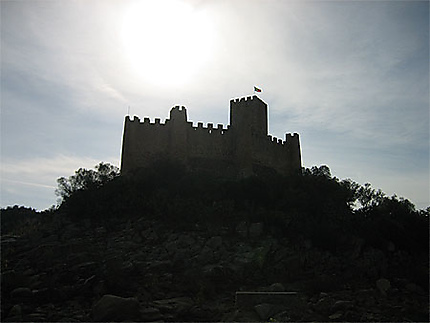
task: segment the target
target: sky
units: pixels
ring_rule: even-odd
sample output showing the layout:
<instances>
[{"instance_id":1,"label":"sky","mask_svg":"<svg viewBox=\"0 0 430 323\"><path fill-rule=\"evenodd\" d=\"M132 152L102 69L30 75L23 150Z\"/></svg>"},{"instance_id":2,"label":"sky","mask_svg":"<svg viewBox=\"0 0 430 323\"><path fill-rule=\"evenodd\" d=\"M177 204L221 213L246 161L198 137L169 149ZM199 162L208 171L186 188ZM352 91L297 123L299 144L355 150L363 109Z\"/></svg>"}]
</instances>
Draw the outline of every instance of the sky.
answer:
<instances>
[{"instance_id":1,"label":"sky","mask_svg":"<svg viewBox=\"0 0 430 323\"><path fill-rule=\"evenodd\" d=\"M56 204L57 178L71 176L79 167L92 168L102 161L119 166L125 114L166 119L172 105L186 105L189 121L229 125L229 100L234 98L252 95L254 85L262 89L258 96L269 105L269 134L284 139L286 133L300 133L303 167L328 165L333 175L341 179L349 178L361 184L368 182L390 196L394 194L408 199L420 209L430 205L429 190L429 1L347 1L171 0L147 1L121 0L23 0L15 1L1 0L1 103L0 206L22 205L42 210Z\"/></svg>"}]
</instances>

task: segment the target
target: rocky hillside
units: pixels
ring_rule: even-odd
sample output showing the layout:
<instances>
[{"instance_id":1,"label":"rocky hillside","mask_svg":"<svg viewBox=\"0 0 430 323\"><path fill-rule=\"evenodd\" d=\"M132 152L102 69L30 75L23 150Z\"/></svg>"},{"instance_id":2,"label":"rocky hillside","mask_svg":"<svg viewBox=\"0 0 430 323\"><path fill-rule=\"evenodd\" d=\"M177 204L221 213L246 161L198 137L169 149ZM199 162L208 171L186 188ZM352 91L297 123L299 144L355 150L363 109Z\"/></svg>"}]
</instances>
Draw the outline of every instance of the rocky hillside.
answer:
<instances>
[{"instance_id":1,"label":"rocky hillside","mask_svg":"<svg viewBox=\"0 0 430 323\"><path fill-rule=\"evenodd\" d=\"M302 200L314 203L316 198L301 179L293 185L273 186L255 179L240 183L200 182L195 178L175 173L154 182L149 177L131 180L119 179L92 191L76 193L59 208L12 229L8 221L8 232L2 231L1 314L2 321L61 321L65 322L112 321L420 321L428 321L428 244L421 245L429 228L408 237L409 228L396 218L389 222L382 214L377 218L385 227L378 238L364 234L358 227L377 230L376 220L370 221L344 204L332 205L347 197L338 197L338 180L318 178L313 175L306 179L314 190L320 185L327 187L318 205L301 205ZM278 297L256 298L250 302L240 302L236 292L257 292ZM408 220L428 226L428 217L410 213ZM297 197L275 205L281 191ZM375 217L388 207L379 205L379 212L367 210L366 217ZM313 220L322 228L318 234ZM398 236L409 239L399 244ZM391 206L391 216L396 208Z\"/></svg>"}]
</instances>

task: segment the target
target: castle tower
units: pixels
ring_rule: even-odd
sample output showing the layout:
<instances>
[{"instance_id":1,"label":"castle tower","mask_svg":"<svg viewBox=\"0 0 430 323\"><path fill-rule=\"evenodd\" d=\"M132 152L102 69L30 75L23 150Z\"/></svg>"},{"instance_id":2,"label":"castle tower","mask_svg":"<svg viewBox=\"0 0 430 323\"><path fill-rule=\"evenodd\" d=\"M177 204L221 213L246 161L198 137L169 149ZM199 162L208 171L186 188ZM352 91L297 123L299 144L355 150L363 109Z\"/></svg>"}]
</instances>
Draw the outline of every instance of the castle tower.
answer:
<instances>
[{"instance_id":1,"label":"castle tower","mask_svg":"<svg viewBox=\"0 0 430 323\"><path fill-rule=\"evenodd\" d=\"M187 131L188 127L187 120L187 112L185 106L176 106L171 109L170 113L169 128L170 126L169 137L168 143L169 141L168 153L171 159L180 161L185 163L187 159Z\"/></svg>"},{"instance_id":2,"label":"castle tower","mask_svg":"<svg viewBox=\"0 0 430 323\"><path fill-rule=\"evenodd\" d=\"M294 133L294 134L287 133L286 135L286 139L285 143L287 150L287 168L285 171L286 174L290 174L296 172L296 173L300 171L301 169L301 155L299 135L298 133Z\"/></svg>"},{"instance_id":3,"label":"castle tower","mask_svg":"<svg viewBox=\"0 0 430 323\"><path fill-rule=\"evenodd\" d=\"M255 95L249 97L232 100L230 102L230 124L232 129L236 129L236 132L253 136L265 136L268 134L267 117L267 104Z\"/></svg>"},{"instance_id":4,"label":"castle tower","mask_svg":"<svg viewBox=\"0 0 430 323\"><path fill-rule=\"evenodd\" d=\"M252 160L256 149L255 143L258 141L258 138L264 138L268 135L267 116L267 104L255 95L254 96L232 100L230 102L230 126L236 140L235 145L237 167L238 167L242 176L250 176L253 172Z\"/></svg>"}]
</instances>

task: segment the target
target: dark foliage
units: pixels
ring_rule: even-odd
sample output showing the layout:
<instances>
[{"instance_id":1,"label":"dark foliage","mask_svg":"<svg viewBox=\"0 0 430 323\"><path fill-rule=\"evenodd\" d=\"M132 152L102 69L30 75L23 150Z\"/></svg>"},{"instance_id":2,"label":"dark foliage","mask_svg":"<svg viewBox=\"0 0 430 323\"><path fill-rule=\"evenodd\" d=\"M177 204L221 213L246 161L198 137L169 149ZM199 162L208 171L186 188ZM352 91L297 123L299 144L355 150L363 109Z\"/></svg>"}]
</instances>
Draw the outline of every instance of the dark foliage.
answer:
<instances>
[{"instance_id":1,"label":"dark foliage","mask_svg":"<svg viewBox=\"0 0 430 323\"><path fill-rule=\"evenodd\" d=\"M11 233L15 231L19 228L29 224L37 221L40 216L40 214L34 209L22 206L15 205L14 207L10 206L1 210L1 228L2 234L7 234Z\"/></svg>"},{"instance_id":2,"label":"dark foliage","mask_svg":"<svg viewBox=\"0 0 430 323\"><path fill-rule=\"evenodd\" d=\"M57 179L58 187L56 190L56 195L60 197L60 201L65 201L73 195L79 192L84 191L88 191L100 188L102 186L116 177L119 176L119 169L115 166L102 162L95 166L95 170L89 170L82 168L76 171L74 175L73 175L68 178L62 177Z\"/></svg>"},{"instance_id":3,"label":"dark foliage","mask_svg":"<svg viewBox=\"0 0 430 323\"><path fill-rule=\"evenodd\" d=\"M66 193L61 208L74 218L88 218L96 222L111 219L122 219L128 217L145 217L149 219L158 219L179 229L190 230L199 225L235 227L240 221L263 222L267 231L274 235L295 241L310 240L316 247L332 251L341 251L349 248L353 237L363 238L369 246L380 248L389 243L394 243L397 248L408 251L414 250L428 251L428 211L416 211L412 203L403 198L387 197L379 190L375 190L368 184L362 186L350 180L340 180L331 176L330 169L326 166L304 169L301 175L287 177L279 176L254 177L238 180L229 180L206 173L187 172L181 165L165 161L124 176L109 176L106 181L97 180L96 171L89 176L78 177L89 173L81 168L69 181L75 189L71 190L65 189L64 181L58 181L62 191ZM86 180L79 184L79 178ZM97 184L88 186L88 182Z\"/></svg>"}]
</instances>

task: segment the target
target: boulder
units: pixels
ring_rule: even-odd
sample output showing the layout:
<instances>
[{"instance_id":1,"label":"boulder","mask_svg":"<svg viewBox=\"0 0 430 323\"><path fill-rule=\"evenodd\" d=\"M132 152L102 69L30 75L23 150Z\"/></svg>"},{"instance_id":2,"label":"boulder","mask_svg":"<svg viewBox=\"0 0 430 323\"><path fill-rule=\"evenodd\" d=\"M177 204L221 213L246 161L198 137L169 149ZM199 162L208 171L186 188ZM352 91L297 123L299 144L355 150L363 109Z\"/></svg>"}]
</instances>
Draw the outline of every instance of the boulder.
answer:
<instances>
[{"instance_id":1,"label":"boulder","mask_svg":"<svg viewBox=\"0 0 430 323\"><path fill-rule=\"evenodd\" d=\"M254 309L259 316L262 321L267 321L274 313L275 315L275 305L270 304L266 303L262 303L264 304L259 304L254 306Z\"/></svg>"},{"instance_id":2,"label":"boulder","mask_svg":"<svg viewBox=\"0 0 430 323\"><path fill-rule=\"evenodd\" d=\"M248 230L250 238L255 238L259 237L263 234L264 228L264 224L262 223L251 223Z\"/></svg>"},{"instance_id":3,"label":"boulder","mask_svg":"<svg viewBox=\"0 0 430 323\"><path fill-rule=\"evenodd\" d=\"M339 300L335 302L331 308L332 311L335 312L340 311L344 311L346 310L354 307L354 305L352 301L344 300Z\"/></svg>"},{"instance_id":4,"label":"boulder","mask_svg":"<svg viewBox=\"0 0 430 323\"><path fill-rule=\"evenodd\" d=\"M33 293L29 288L21 287L13 290L10 295L13 301L21 303L28 303L32 301L33 299Z\"/></svg>"},{"instance_id":5,"label":"boulder","mask_svg":"<svg viewBox=\"0 0 430 323\"><path fill-rule=\"evenodd\" d=\"M272 284L272 285L268 287L268 291L275 292L285 292L286 290L283 284L279 283L276 283Z\"/></svg>"},{"instance_id":6,"label":"boulder","mask_svg":"<svg viewBox=\"0 0 430 323\"><path fill-rule=\"evenodd\" d=\"M21 321L22 319L22 306L18 304L17 304L13 306L9 312L8 319L8 321Z\"/></svg>"},{"instance_id":7,"label":"boulder","mask_svg":"<svg viewBox=\"0 0 430 323\"><path fill-rule=\"evenodd\" d=\"M148 307L141 310L141 320L146 322L159 321L163 319L163 317L160 312L157 308L149 307Z\"/></svg>"},{"instance_id":8,"label":"boulder","mask_svg":"<svg viewBox=\"0 0 430 323\"><path fill-rule=\"evenodd\" d=\"M405 285L405 289L409 292L416 294L424 295L426 294L425 290L416 284L414 283L409 283Z\"/></svg>"},{"instance_id":9,"label":"boulder","mask_svg":"<svg viewBox=\"0 0 430 323\"><path fill-rule=\"evenodd\" d=\"M173 314L178 314L183 315L181 314L187 313L194 304L193 300L191 298L187 297L178 297L176 298L166 299L154 301L154 306L158 309L163 313Z\"/></svg>"},{"instance_id":10,"label":"boulder","mask_svg":"<svg viewBox=\"0 0 430 323\"><path fill-rule=\"evenodd\" d=\"M211 237L206 243L206 246L213 250L216 250L222 247L223 243L223 240L221 236L213 236L215 237Z\"/></svg>"},{"instance_id":11,"label":"boulder","mask_svg":"<svg viewBox=\"0 0 430 323\"><path fill-rule=\"evenodd\" d=\"M236 227L236 233L240 236L244 238L246 238L248 235L248 226L246 222L242 221Z\"/></svg>"},{"instance_id":12,"label":"boulder","mask_svg":"<svg viewBox=\"0 0 430 323\"><path fill-rule=\"evenodd\" d=\"M136 298L124 298L113 295L105 295L94 305L92 313L94 321L115 321L140 320L140 313L139 304Z\"/></svg>"},{"instance_id":13,"label":"boulder","mask_svg":"<svg viewBox=\"0 0 430 323\"><path fill-rule=\"evenodd\" d=\"M381 293L381 294L385 296L388 290L390 289L391 285L390 281L384 278L382 278L376 281L376 285L378 289Z\"/></svg>"}]
</instances>

